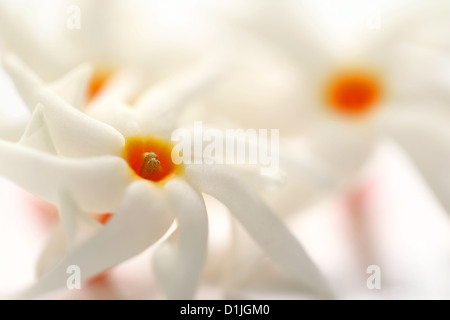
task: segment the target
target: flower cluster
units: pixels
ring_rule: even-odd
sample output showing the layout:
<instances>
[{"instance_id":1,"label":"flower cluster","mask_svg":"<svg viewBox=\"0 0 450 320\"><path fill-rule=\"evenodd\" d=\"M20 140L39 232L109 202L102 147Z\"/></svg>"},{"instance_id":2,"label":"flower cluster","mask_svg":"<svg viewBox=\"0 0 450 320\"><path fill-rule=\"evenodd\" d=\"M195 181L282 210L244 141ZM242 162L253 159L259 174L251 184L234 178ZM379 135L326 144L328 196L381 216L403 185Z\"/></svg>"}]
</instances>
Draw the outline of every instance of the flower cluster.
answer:
<instances>
[{"instance_id":1,"label":"flower cluster","mask_svg":"<svg viewBox=\"0 0 450 320\"><path fill-rule=\"evenodd\" d=\"M429 264L421 265L402 279L396 266L419 262L424 255L404 254L405 260L398 262L393 256L402 255L410 239L419 238L429 247L419 251L445 270L448 218L439 214L450 210L449 179L443 174L450 155L448 93L449 61L447 36L442 33L448 25L448 4L442 1L393 5L384 2L370 11L364 24L357 16L370 7L339 11L330 19L319 16L329 11L314 6L312 1L194 1L77 1L72 4L49 1L49 7L37 5L30 16L31 2L14 6L0 4L0 49L4 94L0 110L24 108L21 118L6 112L0 119L0 175L56 209L56 223L44 236L49 239L36 262L37 279L7 294L18 298L37 298L67 287L68 269L78 267L83 285L94 282L139 255L152 256L151 270L166 299L193 299L207 271L211 244L211 221L220 209L207 204L213 197L232 218L224 251L213 258L222 266L214 268L214 284L226 292L226 297L254 297L255 291L310 298L353 297L373 289L359 278L368 270L379 270L388 275L386 297L448 297L448 283L428 286L423 279L416 282L418 294L405 295L412 278L420 277L434 283ZM217 152L200 150L204 161L197 161L196 147L192 153L194 161L174 162L175 145L171 134L196 122L203 121L219 132L225 128L279 129L281 141L277 161L281 168L268 175L256 164L223 165ZM372 186L388 179L382 169L377 180L366 173L371 163L386 161L378 154L395 154L410 177L422 176L414 183L428 187L436 198L419 195L435 205L431 217L395 214L389 208L374 219L375 204L366 209L377 189ZM317 212L304 207L338 195L338 206ZM266 150L256 141L243 143L244 149ZM183 159L190 158L192 150L183 150ZM42 24L39 15L53 17ZM390 246L379 240L388 234ZM335 212L349 211L337 220ZM340 253L344 262L332 258ZM352 278L344 283L342 275ZM348 229L351 237L342 236Z\"/></svg>"}]
</instances>

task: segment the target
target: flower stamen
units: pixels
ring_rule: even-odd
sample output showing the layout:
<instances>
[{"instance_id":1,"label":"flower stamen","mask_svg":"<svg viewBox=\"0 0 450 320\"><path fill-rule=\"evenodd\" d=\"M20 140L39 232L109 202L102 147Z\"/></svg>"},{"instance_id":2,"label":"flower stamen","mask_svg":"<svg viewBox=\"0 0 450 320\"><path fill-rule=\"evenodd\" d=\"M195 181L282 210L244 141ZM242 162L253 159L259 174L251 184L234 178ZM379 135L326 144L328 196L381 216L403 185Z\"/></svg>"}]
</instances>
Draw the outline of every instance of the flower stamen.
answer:
<instances>
[{"instance_id":1,"label":"flower stamen","mask_svg":"<svg viewBox=\"0 0 450 320\"><path fill-rule=\"evenodd\" d=\"M143 154L143 160L139 171L139 175L144 178L150 180L151 180L154 174L162 169L160 161L157 160L157 155L153 152L147 152Z\"/></svg>"},{"instance_id":2,"label":"flower stamen","mask_svg":"<svg viewBox=\"0 0 450 320\"><path fill-rule=\"evenodd\" d=\"M123 152L123 156L131 168L138 177L155 182L164 181L175 174L179 174L182 169L182 167L173 163L171 158L172 146L169 142L157 138L149 137L128 137Z\"/></svg>"}]
</instances>

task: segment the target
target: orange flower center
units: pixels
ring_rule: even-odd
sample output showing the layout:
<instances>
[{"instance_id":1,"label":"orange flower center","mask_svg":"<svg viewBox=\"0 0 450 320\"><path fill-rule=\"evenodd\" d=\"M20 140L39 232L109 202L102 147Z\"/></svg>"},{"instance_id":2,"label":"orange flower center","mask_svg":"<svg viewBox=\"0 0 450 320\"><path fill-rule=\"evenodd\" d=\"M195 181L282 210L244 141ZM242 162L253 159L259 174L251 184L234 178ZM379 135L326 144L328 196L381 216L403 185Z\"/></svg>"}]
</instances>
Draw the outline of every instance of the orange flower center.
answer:
<instances>
[{"instance_id":1,"label":"orange flower center","mask_svg":"<svg viewBox=\"0 0 450 320\"><path fill-rule=\"evenodd\" d=\"M339 113L351 116L358 116L366 113L372 110L379 100L381 95L381 87L378 78L371 74L358 71L352 71L339 74L331 80L327 88L327 101L329 106Z\"/></svg>"},{"instance_id":2,"label":"orange flower center","mask_svg":"<svg viewBox=\"0 0 450 320\"><path fill-rule=\"evenodd\" d=\"M156 138L149 138L133 137L127 139L124 149L124 158L128 163L134 172L140 177L144 179L156 182L161 181L172 176L172 175L180 172L181 168L180 166L173 163L171 157L172 147L170 143Z\"/></svg>"}]
</instances>

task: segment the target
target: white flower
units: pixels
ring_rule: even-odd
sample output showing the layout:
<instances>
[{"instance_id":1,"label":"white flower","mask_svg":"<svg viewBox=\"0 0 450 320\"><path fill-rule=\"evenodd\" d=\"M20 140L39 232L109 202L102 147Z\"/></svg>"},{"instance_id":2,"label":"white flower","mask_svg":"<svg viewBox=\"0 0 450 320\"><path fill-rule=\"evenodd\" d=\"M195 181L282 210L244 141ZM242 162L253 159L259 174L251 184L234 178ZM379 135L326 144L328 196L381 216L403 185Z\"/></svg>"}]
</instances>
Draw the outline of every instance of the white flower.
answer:
<instances>
[{"instance_id":1,"label":"white flower","mask_svg":"<svg viewBox=\"0 0 450 320\"><path fill-rule=\"evenodd\" d=\"M5 52L12 51L32 68L35 73L55 90L65 101L79 109L89 107L104 98L130 102L139 99L139 95L147 88L159 80L218 52L225 46L227 32L213 14L214 6L206 6L198 10L196 0L179 2L167 1L85 1L69 1L65 2L50 0L37 4L32 1L25 0L19 3L6 2L0 4L0 49ZM72 6L80 10L80 29L71 29L67 27ZM2 138L16 138L24 128L22 121L14 126L15 135L0 132ZM12 126L10 119L5 125ZM80 94L79 90L84 90L86 94ZM87 91L84 81L88 82Z\"/></svg>"},{"instance_id":2,"label":"white flower","mask_svg":"<svg viewBox=\"0 0 450 320\"><path fill-rule=\"evenodd\" d=\"M283 113L293 117L295 121L286 120L286 131L298 133L289 137L295 159L297 149L307 148L318 161L317 165L347 199L347 193L359 188L362 170L378 148L388 138L401 158L405 152L409 156L448 213L450 209L449 179L445 172L450 156L450 127L448 102L450 63L446 32L448 24L448 3L441 1L425 3L415 2L381 3L381 29L371 30L366 27L369 5L365 2L344 2L354 4L346 8L341 1L324 8L312 1L279 1L262 4L253 2L260 10L249 10L235 20L269 48L267 52L275 52L282 61L278 63L278 72L287 76L280 78L293 90L264 92L265 97L273 94L281 101L290 101L280 107L260 100L256 93L265 87L258 82L247 83L252 93L242 92L252 112L264 106L269 114L281 112L280 121L284 121ZM448 265L448 234L449 221L424 185L418 185L419 192L405 188L406 196L390 184L402 189L402 184L389 176L403 168L407 171L404 187L423 183L406 158L396 169L379 170L375 173L381 181L389 181L383 188L392 192L388 200L397 197L403 200L392 208L373 202L362 208L351 208L343 215L337 206L301 215L293 209L286 221L307 244L332 282L338 297L367 298L373 297L404 298L448 298L448 283L444 275ZM233 275L237 297L246 295L239 290L252 288L251 274L260 287L258 271L273 282L266 281L267 287L278 288L285 293L292 290L292 281L263 262L256 249L241 247L245 257L254 257L255 268L251 268L238 257ZM384 291L370 293L366 286L368 264L381 265ZM393 148L382 148L389 155ZM326 15L327 19L318 19L319 14ZM298 151L298 158L302 161L302 153ZM251 73L247 77L258 77ZM229 99L240 100L235 96Z\"/></svg>"},{"instance_id":3,"label":"white flower","mask_svg":"<svg viewBox=\"0 0 450 320\"><path fill-rule=\"evenodd\" d=\"M19 60L13 56L7 56L3 62L32 114L30 121L19 143L0 141L0 173L35 195L58 206L62 228L67 238L67 252L54 266L49 257L41 261L40 268L44 273L37 283L25 292L21 297L32 297L65 286L68 266L76 265L81 268L83 280L89 278L134 256L161 239L175 220L177 229L156 253L156 273L168 298L193 298L205 260L208 233L206 211L201 192L211 195L227 206L234 216L270 257L291 273L315 294L326 296L329 294L325 281L297 240L255 192L227 167L216 165L174 165L170 157L171 145L169 137L176 124L174 117L186 103L186 99L209 83L212 71L211 64L201 65L155 87L134 108L111 102L98 105L84 113L64 102ZM113 213L111 220L103 227L87 214Z\"/></svg>"},{"instance_id":4,"label":"white flower","mask_svg":"<svg viewBox=\"0 0 450 320\"><path fill-rule=\"evenodd\" d=\"M210 6L199 6L197 1L130 1L124 2L120 0L101 1L78 0L65 2L50 0L38 4L27 0L20 3L0 3L0 46L14 52L44 80L53 79L83 63L90 63L94 74L92 78L93 89L106 81L109 86L114 79L133 74L135 85L121 88L122 94L129 95L131 100L137 90L192 63L220 47L223 29L211 13ZM74 19L79 19L79 25L75 28L70 28L70 22ZM79 12L79 16L74 16L73 11Z\"/></svg>"},{"instance_id":5,"label":"white flower","mask_svg":"<svg viewBox=\"0 0 450 320\"><path fill-rule=\"evenodd\" d=\"M448 22L448 3L441 1L426 3L405 1L397 4L379 3L382 23L380 29L372 30L366 25L371 7L367 2L354 4L333 14L326 8L307 1L251 2L248 8L232 15L230 19L234 24L252 33L259 44L252 52L263 51L270 59L243 60L242 64L254 65L251 70L241 69L236 71L240 80L236 88L231 78L224 92L237 92L237 96L217 93L213 100L218 109L246 109L241 121L251 125L262 118L251 119L248 115L263 109L266 114L284 124L282 133L291 147L293 157L302 158L302 154L295 156L295 150L307 150L325 175L337 186L351 186L362 165L366 162L377 143L386 137L393 139L411 156L442 203L450 210L449 181L442 173L450 156L449 139L448 78L450 74L447 37L442 35ZM280 82L284 85L266 84L265 78ZM310 186L319 186L323 184L319 181ZM341 2L328 8L343 6ZM331 15L325 19L319 18L327 14Z\"/></svg>"}]
</instances>

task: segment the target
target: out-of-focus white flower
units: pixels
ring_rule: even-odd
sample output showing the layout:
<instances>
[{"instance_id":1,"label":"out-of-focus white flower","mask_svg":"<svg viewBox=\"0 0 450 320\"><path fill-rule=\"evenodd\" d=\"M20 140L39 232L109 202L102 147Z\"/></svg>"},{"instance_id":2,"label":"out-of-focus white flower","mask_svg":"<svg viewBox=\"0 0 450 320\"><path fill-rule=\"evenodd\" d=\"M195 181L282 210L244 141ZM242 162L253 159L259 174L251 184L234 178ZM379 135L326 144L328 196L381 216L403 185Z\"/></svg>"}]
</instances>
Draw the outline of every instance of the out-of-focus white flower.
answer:
<instances>
[{"instance_id":1,"label":"out-of-focus white flower","mask_svg":"<svg viewBox=\"0 0 450 320\"><path fill-rule=\"evenodd\" d=\"M180 68L184 68L212 55L227 53L228 31L214 13L218 10L219 5L196 0L180 1L147 1L135 0L126 2L120 1L66 1L45 0L39 4L26 0L19 2L0 2L0 48L4 52L13 52L32 68L35 73L68 103L82 110L95 104L100 99L114 99L131 103L137 100L143 91L161 79L176 73ZM72 18L73 7L80 11L80 23L79 28L70 29L67 24ZM24 129L23 122L15 124L14 135L5 133L2 137L8 139L17 138L17 133ZM85 94L80 94L79 90L84 90Z\"/></svg>"},{"instance_id":2,"label":"out-of-focus white flower","mask_svg":"<svg viewBox=\"0 0 450 320\"><path fill-rule=\"evenodd\" d=\"M155 87L133 108L111 101L96 106L84 113L63 101L16 57L8 55L4 60L4 65L32 114L25 132L18 143L0 141L0 168L1 174L37 196L57 205L60 213L62 231L66 238L66 254L54 261L62 252L51 245L41 258L39 270L42 275L38 282L26 291L22 297L32 297L65 286L67 278L66 268L71 265L79 265L83 279L87 279L136 255L162 238L175 220L177 228L157 250L155 256L155 271L168 298L193 298L205 261L208 232L206 211L201 192L211 195L223 203L269 256L287 270L314 295L325 296L329 295L326 283L304 250L289 230L264 203L253 189L248 187L237 174L222 165L176 165L172 163L170 135L176 125L176 116L192 95L210 83L215 69L207 62ZM87 214L113 213L111 220L103 227Z\"/></svg>"},{"instance_id":3,"label":"out-of-focus white flower","mask_svg":"<svg viewBox=\"0 0 450 320\"><path fill-rule=\"evenodd\" d=\"M227 30L215 16L216 6L195 0L180 1L149 1L135 0L126 2L113 0L109 1L65 1L45 0L39 3L27 0L18 2L0 2L0 50L4 52L13 52L32 68L37 75L47 83L70 104L81 109L94 103L106 93L121 101L132 102L147 88L161 79L175 73L180 69L188 66L223 49L227 37ZM20 124L16 123L14 138L20 131ZM77 90L83 88L86 93L81 96ZM86 91L82 79L88 83Z\"/></svg>"},{"instance_id":4,"label":"out-of-focus white flower","mask_svg":"<svg viewBox=\"0 0 450 320\"><path fill-rule=\"evenodd\" d=\"M82 63L90 63L94 71L93 82L100 80L106 75L119 77L125 73L131 73L138 78L137 83L145 86L192 63L213 51L221 50L224 29L214 15L214 5L198 0L179 1L175 0L163 1L149 1L135 0L126 2L114 0L108 1L65 1L45 0L38 4L31 1L16 3L7 2L0 4L0 46L14 52L42 78L47 81L55 78ZM77 25L71 27L71 22L75 19L79 20ZM128 90L140 90L139 86L131 86Z\"/></svg>"},{"instance_id":5,"label":"out-of-focus white flower","mask_svg":"<svg viewBox=\"0 0 450 320\"><path fill-rule=\"evenodd\" d=\"M213 101L218 109L246 108L243 122L250 124L253 120L245 115L263 111L275 119L276 115L295 159L295 150L308 150L324 173L337 186L351 186L359 170L367 160L376 144L386 136L392 138L411 156L442 203L450 211L449 180L441 173L450 157L449 140L450 109L446 105L448 101L450 62L446 37L436 35L430 38L431 30L445 30L449 7L445 1L420 2L406 1L394 4L344 1L324 7L305 1L258 2L249 1L248 9L233 13L230 19L233 23L254 36L259 45L259 50L271 54L272 59L260 60L242 60L256 65L253 70L240 68L241 74L237 89L231 79L227 84L225 92L237 92L238 95L215 94ZM371 29L369 23L373 6L379 11L381 22L379 29ZM278 80L283 85L265 85L264 79ZM262 117L253 119L258 122Z\"/></svg>"},{"instance_id":6,"label":"out-of-focus white flower","mask_svg":"<svg viewBox=\"0 0 450 320\"><path fill-rule=\"evenodd\" d=\"M361 171L381 142L388 137L410 157L446 210L450 211L449 178L443 173L450 158L450 110L448 106L449 70L448 37L443 35L448 19L448 3L441 1L425 3L409 1L392 4L383 2L374 8L381 10L381 28L369 29L367 23L373 3L348 1L329 3L329 7L315 6L313 1L250 2L252 10L235 13L233 21L254 35L262 49L268 46L267 52L275 52L270 68L261 68L269 75L281 74L286 91L270 90L256 73L247 73L240 79L253 78L258 80L238 85L250 89L239 91L245 99L235 96L230 97L227 101L247 101L248 115L261 108L271 115L279 114L279 121L286 124L286 143L291 144L292 158L304 161L304 148L317 160L318 168L334 186L348 193L359 187ZM410 213L413 207L396 206L394 210L385 207L376 213L355 212L355 208L345 217L336 213L336 207L304 215L292 210L287 223L302 234L309 228L313 230L309 235L310 247L333 283L339 297L439 298L448 298L448 284L443 275L448 265L447 244L448 220L426 192L413 192L415 198L424 198L432 214L423 209ZM245 297L254 289L263 287L261 279L267 279L265 288L289 295L295 294L289 277L263 260L249 245L234 257L234 296ZM381 266L387 289L380 293L368 291L366 268L372 263ZM253 257L253 264L243 262L242 257ZM213 100L222 110L221 97ZM405 184L423 182L420 178L413 182L407 178ZM276 98L270 101L259 99L271 95ZM228 82L227 89L233 92L233 82ZM302 190L292 189L293 197ZM276 101L290 102L282 104L279 109ZM383 171L378 171L379 178L383 179ZM319 19L321 13L327 17L323 20ZM327 238L328 229L334 234ZM403 159L405 166L409 166L408 160ZM265 87L264 95L257 95ZM335 256L334 251L343 254ZM314 227L307 220L313 221Z\"/></svg>"}]
</instances>

